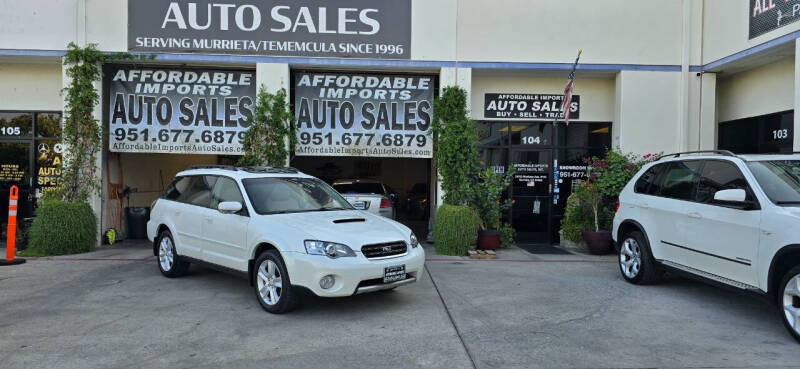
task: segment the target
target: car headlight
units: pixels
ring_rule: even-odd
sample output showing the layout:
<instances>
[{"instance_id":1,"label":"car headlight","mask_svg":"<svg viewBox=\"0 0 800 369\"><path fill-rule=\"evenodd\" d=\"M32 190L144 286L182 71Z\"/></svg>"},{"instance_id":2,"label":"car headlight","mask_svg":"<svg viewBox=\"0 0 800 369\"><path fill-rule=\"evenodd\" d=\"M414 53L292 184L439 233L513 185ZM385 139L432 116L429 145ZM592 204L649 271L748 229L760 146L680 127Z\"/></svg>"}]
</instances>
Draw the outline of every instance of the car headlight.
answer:
<instances>
[{"instance_id":1,"label":"car headlight","mask_svg":"<svg viewBox=\"0 0 800 369\"><path fill-rule=\"evenodd\" d=\"M307 253L314 255L324 255L331 258L346 257L355 257L354 251L349 247L347 245L330 242L314 240L306 240L304 243Z\"/></svg>"},{"instance_id":2,"label":"car headlight","mask_svg":"<svg viewBox=\"0 0 800 369\"><path fill-rule=\"evenodd\" d=\"M414 233L412 232L410 235L410 243L412 248L416 248L419 244L418 240Z\"/></svg>"}]
</instances>

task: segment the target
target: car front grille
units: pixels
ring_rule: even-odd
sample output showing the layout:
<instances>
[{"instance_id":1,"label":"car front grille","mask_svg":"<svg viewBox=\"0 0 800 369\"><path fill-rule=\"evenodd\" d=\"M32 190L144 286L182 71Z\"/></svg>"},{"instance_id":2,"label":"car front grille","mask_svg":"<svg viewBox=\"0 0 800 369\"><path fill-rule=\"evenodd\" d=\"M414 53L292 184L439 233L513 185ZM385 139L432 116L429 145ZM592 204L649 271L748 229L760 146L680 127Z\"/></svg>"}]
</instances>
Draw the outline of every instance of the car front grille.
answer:
<instances>
[{"instance_id":1,"label":"car front grille","mask_svg":"<svg viewBox=\"0 0 800 369\"><path fill-rule=\"evenodd\" d=\"M366 258L370 259L387 257L401 255L407 253L407 246L405 242L401 241L376 244L366 245L362 246L361 251Z\"/></svg>"}]
</instances>

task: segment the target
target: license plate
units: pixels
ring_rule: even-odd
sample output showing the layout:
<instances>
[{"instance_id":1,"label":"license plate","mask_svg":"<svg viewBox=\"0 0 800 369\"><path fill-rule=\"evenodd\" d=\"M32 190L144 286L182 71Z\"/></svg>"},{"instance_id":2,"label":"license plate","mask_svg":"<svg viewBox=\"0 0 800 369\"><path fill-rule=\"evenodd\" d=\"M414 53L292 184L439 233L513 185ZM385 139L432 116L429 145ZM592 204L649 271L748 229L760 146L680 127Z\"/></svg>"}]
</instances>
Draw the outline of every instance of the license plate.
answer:
<instances>
[{"instance_id":1,"label":"license plate","mask_svg":"<svg viewBox=\"0 0 800 369\"><path fill-rule=\"evenodd\" d=\"M364 210L368 207L366 207L366 202L364 201L357 201L353 203L354 208L358 210Z\"/></svg>"},{"instance_id":2,"label":"license plate","mask_svg":"<svg viewBox=\"0 0 800 369\"><path fill-rule=\"evenodd\" d=\"M384 272L383 283L389 283L397 281L406 279L405 265L400 265L398 266L384 267Z\"/></svg>"}]
</instances>

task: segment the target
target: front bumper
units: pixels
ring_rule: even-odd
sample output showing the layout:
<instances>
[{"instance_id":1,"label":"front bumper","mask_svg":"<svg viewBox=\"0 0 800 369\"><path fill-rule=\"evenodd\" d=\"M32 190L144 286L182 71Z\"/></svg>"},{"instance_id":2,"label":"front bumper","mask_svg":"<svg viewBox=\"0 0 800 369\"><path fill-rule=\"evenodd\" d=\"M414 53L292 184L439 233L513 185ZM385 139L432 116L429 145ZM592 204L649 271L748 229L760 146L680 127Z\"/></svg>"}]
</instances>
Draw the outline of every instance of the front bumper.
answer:
<instances>
[{"instance_id":1,"label":"front bumper","mask_svg":"<svg viewBox=\"0 0 800 369\"><path fill-rule=\"evenodd\" d=\"M392 288L403 285L412 283L419 279L424 268L425 252L421 246L414 248L409 248L409 252L403 256L378 260L368 259L358 252L355 257L331 259L320 255L311 255L300 252L291 252L283 256L292 285L305 287L320 297L340 297ZM384 267L405 265L407 279L387 284L382 283ZM328 289L322 289L319 284L320 279L327 275L332 275L335 279L334 285ZM376 283L378 279L382 281Z\"/></svg>"}]
</instances>

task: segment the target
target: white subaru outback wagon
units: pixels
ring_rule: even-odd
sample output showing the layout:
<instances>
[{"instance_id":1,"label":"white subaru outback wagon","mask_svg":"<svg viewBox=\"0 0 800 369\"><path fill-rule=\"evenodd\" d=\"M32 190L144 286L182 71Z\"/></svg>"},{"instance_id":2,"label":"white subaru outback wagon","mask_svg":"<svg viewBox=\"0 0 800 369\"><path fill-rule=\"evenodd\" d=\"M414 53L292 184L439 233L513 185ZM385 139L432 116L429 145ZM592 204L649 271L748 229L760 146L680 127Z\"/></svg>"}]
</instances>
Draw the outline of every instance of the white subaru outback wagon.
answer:
<instances>
[{"instance_id":1,"label":"white subaru outback wagon","mask_svg":"<svg viewBox=\"0 0 800 369\"><path fill-rule=\"evenodd\" d=\"M634 284L654 283L664 270L678 271L736 288L765 295L778 305L779 314L790 333L800 342L800 155L738 155L718 150L667 155L641 169L624 188L619 197L619 206L614 218L612 235L619 250L619 265L623 278Z\"/></svg>"},{"instance_id":2,"label":"white subaru outback wagon","mask_svg":"<svg viewBox=\"0 0 800 369\"><path fill-rule=\"evenodd\" d=\"M147 230L161 273L168 278L182 276L192 262L232 272L248 278L262 307L272 313L286 312L296 305L299 287L323 297L337 297L390 289L416 281L423 269L425 254L411 230L398 222L355 209L338 193L323 181L290 168L210 166L196 166L179 173L160 198L154 202Z\"/></svg>"}]
</instances>

